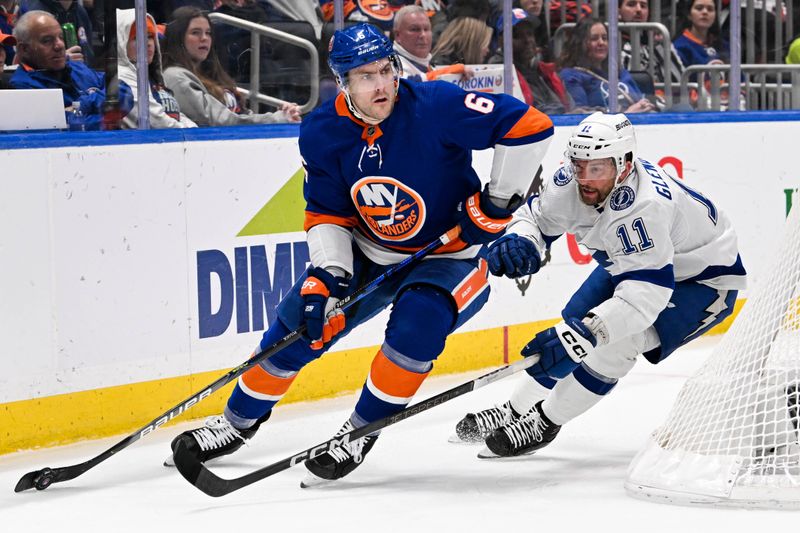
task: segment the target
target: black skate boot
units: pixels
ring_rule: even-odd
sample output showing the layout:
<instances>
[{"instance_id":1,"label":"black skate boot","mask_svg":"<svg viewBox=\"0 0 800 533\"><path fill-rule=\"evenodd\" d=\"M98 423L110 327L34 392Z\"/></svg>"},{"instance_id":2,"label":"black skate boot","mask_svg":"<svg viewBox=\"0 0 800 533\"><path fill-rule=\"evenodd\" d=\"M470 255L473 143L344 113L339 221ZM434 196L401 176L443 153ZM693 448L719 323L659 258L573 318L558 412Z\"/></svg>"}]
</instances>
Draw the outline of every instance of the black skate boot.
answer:
<instances>
[{"instance_id":1,"label":"black skate boot","mask_svg":"<svg viewBox=\"0 0 800 533\"><path fill-rule=\"evenodd\" d=\"M542 411L542 404L540 400L533 409L518 419L493 431L486 439L487 450L483 450L479 455L480 458L509 457L529 454L549 444L556 436L562 427L553 423Z\"/></svg>"},{"instance_id":2,"label":"black skate boot","mask_svg":"<svg viewBox=\"0 0 800 533\"><path fill-rule=\"evenodd\" d=\"M482 442L496 429L519 418L521 415L512 408L510 401L501 405L493 407L474 413L469 413L457 423L455 435L451 436L449 441L456 443L475 443Z\"/></svg>"},{"instance_id":3,"label":"black skate boot","mask_svg":"<svg viewBox=\"0 0 800 533\"><path fill-rule=\"evenodd\" d=\"M318 485L326 481L337 480L347 475L358 467L374 445L379 435L368 435L305 461L305 465L311 474L300 483L302 488ZM349 419L334 436L338 437L355 429Z\"/></svg>"},{"instance_id":4,"label":"black skate boot","mask_svg":"<svg viewBox=\"0 0 800 533\"><path fill-rule=\"evenodd\" d=\"M210 460L231 454L240 448L248 440L253 437L261 424L270 418L272 410L270 411L248 429L238 429L234 427L221 415L210 417L205 420L204 426L199 428L182 433L173 439L171 447L174 452L179 441L184 443L186 449L196 457L198 461L204 463ZM174 466L173 456L171 454L164 463L165 466Z\"/></svg>"}]
</instances>

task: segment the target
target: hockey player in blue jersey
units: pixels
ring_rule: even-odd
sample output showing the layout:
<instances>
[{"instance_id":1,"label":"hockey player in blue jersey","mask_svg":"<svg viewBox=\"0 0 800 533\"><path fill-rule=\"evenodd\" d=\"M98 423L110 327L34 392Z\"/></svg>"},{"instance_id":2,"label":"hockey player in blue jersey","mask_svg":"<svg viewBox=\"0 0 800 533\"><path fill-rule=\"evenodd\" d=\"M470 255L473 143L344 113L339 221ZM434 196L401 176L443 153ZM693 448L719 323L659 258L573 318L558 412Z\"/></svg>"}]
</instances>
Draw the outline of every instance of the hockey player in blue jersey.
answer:
<instances>
[{"instance_id":1,"label":"hockey player in blue jersey","mask_svg":"<svg viewBox=\"0 0 800 533\"><path fill-rule=\"evenodd\" d=\"M735 233L727 217L709 198L668 175L661 167L637 156L633 127L624 114L608 115L597 112L581 122L569 139L563 165L545 185L540 195L532 197L515 214L506 234L491 245L487 259L491 273L512 278L536 273L546 248L564 232L574 233L578 241L591 250L598 265L564 307L560 324L537 333L521 352L524 357L540 353L540 360L524 374L508 403L465 416L456 426L456 437L461 440L487 443L479 458L529 454L553 441L562 425L583 413L604 398L631 369L641 353L650 363L658 363L682 345L702 335L732 313L738 290L745 288L746 274L739 255Z\"/></svg>"},{"instance_id":2,"label":"hockey player in blue jersey","mask_svg":"<svg viewBox=\"0 0 800 533\"><path fill-rule=\"evenodd\" d=\"M383 344L377 352L352 415L341 428L338 435L402 410L409 403L444 348L446 337L479 311L489 296L484 245L501 236L515 208L521 204L553 134L552 122L544 114L509 96L466 92L446 82L415 83L400 79L400 65L389 40L376 28L363 23L336 32L330 44L329 65L342 92L312 113L301 124L299 145L305 171L304 195L307 203L305 219L311 266L277 307L278 318L263 335L262 350L305 323L308 338L294 343L242 375L228 401L224 414L207 422L206 426L177 436L172 450L181 439L201 462L234 452L265 422L303 366L324 354L338 339L385 308L392 306ZM333 310L335 303L456 226L461 236L425 260L401 272L363 299L349 317ZM376 433L306 461L312 480L341 478L357 467L376 442ZM491 177L484 188L471 165L471 150L495 147Z\"/></svg>"}]
</instances>

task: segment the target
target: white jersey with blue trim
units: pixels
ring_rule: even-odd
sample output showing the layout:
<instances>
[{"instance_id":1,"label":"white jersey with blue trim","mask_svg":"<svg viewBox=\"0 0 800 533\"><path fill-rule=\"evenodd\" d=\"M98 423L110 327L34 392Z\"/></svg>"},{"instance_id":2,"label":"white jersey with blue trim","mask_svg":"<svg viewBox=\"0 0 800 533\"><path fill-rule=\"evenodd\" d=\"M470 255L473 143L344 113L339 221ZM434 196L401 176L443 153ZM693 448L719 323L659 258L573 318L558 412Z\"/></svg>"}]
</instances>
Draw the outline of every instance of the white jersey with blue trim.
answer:
<instances>
[{"instance_id":1,"label":"white jersey with blue trim","mask_svg":"<svg viewBox=\"0 0 800 533\"><path fill-rule=\"evenodd\" d=\"M590 249L595 259L611 276L615 288L613 296L592 310L607 326L610 343L648 328L668 304L675 282L692 281L718 289L744 289L746 284L746 273L739 256L736 234L727 216L707 197L670 176L664 169L643 159L637 159L630 175L614 189L603 206L588 206L580 200L577 183L562 166L546 184L540 195L532 198L516 212L508 231L529 237L534 241L541 252L564 232L574 233L578 242Z\"/></svg>"}]
</instances>

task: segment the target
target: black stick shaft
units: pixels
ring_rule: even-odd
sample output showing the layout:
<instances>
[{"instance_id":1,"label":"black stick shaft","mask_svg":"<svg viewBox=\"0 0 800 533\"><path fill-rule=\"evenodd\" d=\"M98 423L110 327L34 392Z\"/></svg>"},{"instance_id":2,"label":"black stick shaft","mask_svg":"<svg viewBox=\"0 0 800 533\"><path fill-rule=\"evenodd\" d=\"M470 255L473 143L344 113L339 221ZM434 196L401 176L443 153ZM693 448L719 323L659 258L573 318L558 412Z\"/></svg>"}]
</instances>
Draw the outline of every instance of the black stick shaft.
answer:
<instances>
[{"instance_id":1,"label":"black stick shaft","mask_svg":"<svg viewBox=\"0 0 800 533\"><path fill-rule=\"evenodd\" d=\"M356 429L285 458L279 461L234 479L224 479L211 472L191 453L186 453L183 443L179 443L173 455L175 465L184 478L203 492L214 497L223 496L299 464L306 460L342 446L357 439L423 412L529 367L536 363L539 358L532 356L493 371L441 393L419 403L408 407L397 413Z\"/></svg>"},{"instance_id":2,"label":"black stick shaft","mask_svg":"<svg viewBox=\"0 0 800 533\"><path fill-rule=\"evenodd\" d=\"M188 409L220 389L263 360L267 359L299 339L307 327L303 325L296 330L291 332L271 346L253 355L249 360L234 368L201 391L186 399L100 454L85 462L64 467L47 468L27 473L20 479L15 487L15 493L34 488L43 490L53 483L71 480L109 458L167 422L182 414ZM388 279L411 264L418 262L431 253L455 239L460 233L457 226L405 259L340 301L336 306L344 311L371 293Z\"/></svg>"}]
</instances>

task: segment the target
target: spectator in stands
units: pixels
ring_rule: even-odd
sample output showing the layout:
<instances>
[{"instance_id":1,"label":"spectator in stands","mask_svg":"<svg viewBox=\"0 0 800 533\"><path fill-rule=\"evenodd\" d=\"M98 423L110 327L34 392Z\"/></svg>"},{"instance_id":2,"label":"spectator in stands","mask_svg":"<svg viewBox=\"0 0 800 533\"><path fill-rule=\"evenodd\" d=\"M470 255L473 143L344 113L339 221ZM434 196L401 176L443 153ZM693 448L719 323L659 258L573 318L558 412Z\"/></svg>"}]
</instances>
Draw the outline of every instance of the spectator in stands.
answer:
<instances>
[{"instance_id":1,"label":"spectator in stands","mask_svg":"<svg viewBox=\"0 0 800 533\"><path fill-rule=\"evenodd\" d=\"M547 23L545 19L544 4L544 0L515 0L514 4L525 10L535 29L534 34L535 41L538 43L540 57L546 61L552 61L549 45L550 38L548 34Z\"/></svg>"},{"instance_id":2,"label":"spectator in stands","mask_svg":"<svg viewBox=\"0 0 800 533\"><path fill-rule=\"evenodd\" d=\"M397 53L403 67L403 77L412 79L425 80L427 72L431 70L432 29L430 20L423 8L416 5L404 7L395 14L393 26L394 49Z\"/></svg>"},{"instance_id":3,"label":"spectator in stands","mask_svg":"<svg viewBox=\"0 0 800 533\"><path fill-rule=\"evenodd\" d=\"M463 64L458 64L440 68L436 68L431 62L431 52L432 38L431 21L425 9L418 5L406 5L395 14L393 30L394 42L393 46L401 62L404 78L420 81L432 80L444 74L460 74L466 76L468 80L473 74L471 69L465 68Z\"/></svg>"},{"instance_id":4,"label":"spectator in stands","mask_svg":"<svg viewBox=\"0 0 800 533\"><path fill-rule=\"evenodd\" d=\"M549 115L554 114L563 114L569 112L572 106L569 96L561 80L558 76L554 64L542 62L535 37L535 30L539 20L530 18L525 10L515 7L512 11L512 31L513 61L526 103ZM497 31L502 43L503 23L503 16L498 19ZM490 62L502 63L503 59L501 53L492 58Z\"/></svg>"},{"instance_id":5,"label":"spectator in stands","mask_svg":"<svg viewBox=\"0 0 800 533\"><path fill-rule=\"evenodd\" d=\"M673 39L674 46L677 51L684 66L712 64L722 64L728 61L728 44L722 37L719 23L716 16L716 5L714 0L689 0L679 5L679 22L676 35Z\"/></svg>"},{"instance_id":6,"label":"spectator in stands","mask_svg":"<svg viewBox=\"0 0 800 533\"><path fill-rule=\"evenodd\" d=\"M446 28L432 52L432 63L439 65L453 65L459 63L468 65L485 63L489 54L492 31L483 21L469 17L461 17L452 21Z\"/></svg>"},{"instance_id":7,"label":"spectator in stands","mask_svg":"<svg viewBox=\"0 0 800 533\"><path fill-rule=\"evenodd\" d=\"M85 8L77 0L22 0L20 10L21 15L33 10L39 10L48 12L54 16L63 29L65 25L72 24L74 31L74 36L70 36L67 32L64 36L66 45L66 51L72 61L82 61L88 65L93 66L94 53L91 41L92 29L90 18ZM77 42L69 42L74 37Z\"/></svg>"},{"instance_id":8,"label":"spectator in stands","mask_svg":"<svg viewBox=\"0 0 800 533\"><path fill-rule=\"evenodd\" d=\"M176 10L166 28L164 56L165 67L164 76L167 86L173 91L183 113L200 126L259 124L301 121L297 104L284 104L278 112L258 114L248 110L233 81L222 67L213 46L214 36L207 12L193 7L183 7Z\"/></svg>"},{"instance_id":9,"label":"spectator in stands","mask_svg":"<svg viewBox=\"0 0 800 533\"><path fill-rule=\"evenodd\" d=\"M13 35L11 35L0 32L0 52L0 69L2 69L4 65L8 64L7 61L7 47L13 49L16 44L16 40Z\"/></svg>"},{"instance_id":10,"label":"spectator in stands","mask_svg":"<svg viewBox=\"0 0 800 533\"><path fill-rule=\"evenodd\" d=\"M148 13L147 28L147 59L150 88L149 97L149 119L150 127L155 129L196 127L196 124L181 113L177 100L165 85L161 65L161 56L155 20ZM132 92L134 99L133 108L122 121L122 127L134 129L138 127L137 90L137 48L135 14L134 9L116 11L117 29L118 77L121 84L126 84Z\"/></svg>"},{"instance_id":11,"label":"spectator in stands","mask_svg":"<svg viewBox=\"0 0 800 533\"><path fill-rule=\"evenodd\" d=\"M33 10L21 16L14 29L14 36L17 41L17 55L19 66L11 78L9 83L17 89L62 88L68 125L77 129L100 129L105 95L105 87L104 76L92 70L82 62L67 59L62 27L53 15L45 11ZM124 97L122 87L120 93L120 101L130 102L130 95Z\"/></svg>"},{"instance_id":12,"label":"spectator in stands","mask_svg":"<svg viewBox=\"0 0 800 533\"><path fill-rule=\"evenodd\" d=\"M11 36L19 7L16 0L0 0L0 33ZM0 41L5 52L5 61L1 64L9 65L13 64L14 57L16 52L13 44L5 41Z\"/></svg>"},{"instance_id":13,"label":"spectator in stands","mask_svg":"<svg viewBox=\"0 0 800 533\"><path fill-rule=\"evenodd\" d=\"M576 106L585 110L595 110L608 111L609 103L609 85L607 77L608 67L608 36L605 24L597 18L584 18L573 29L559 59L560 75ZM619 111L626 113L648 112L656 110L656 106L645 98L626 69L620 68L618 78L618 95Z\"/></svg>"},{"instance_id":14,"label":"spectator in stands","mask_svg":"<svg viewBox=\"0 0 800 533\"><path fill-rule=\"evenodd\" d=\"M653 57L650 57L649 46L649 32L641 32L639 51L640 64L632 66L633 54L633 45L630 32L621 29L622 42L621 63L626 70L640 70L647 71L653 62L653 82L663 84L668 69L674 92L679 92L679 85L684 66L674 47L670 45L669 59L665 60L664 48L660 43L660 34L654 34L656 40ZM650 13L649 6L649 0L619 0L619 18L621 22L641 23L648 22ZM654 96L660 109L665 107L663 90L656 90Z\"/></svg>"}]
</instances>

